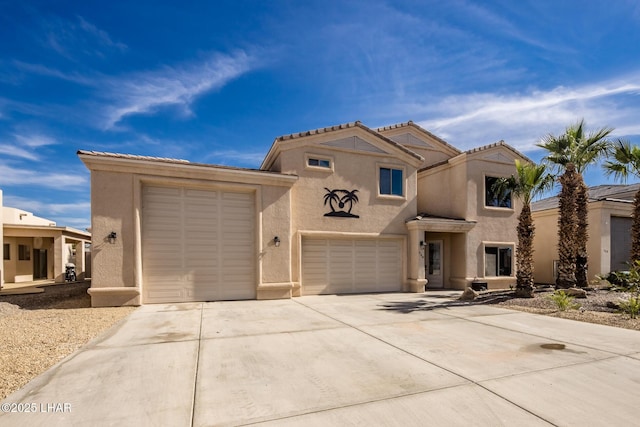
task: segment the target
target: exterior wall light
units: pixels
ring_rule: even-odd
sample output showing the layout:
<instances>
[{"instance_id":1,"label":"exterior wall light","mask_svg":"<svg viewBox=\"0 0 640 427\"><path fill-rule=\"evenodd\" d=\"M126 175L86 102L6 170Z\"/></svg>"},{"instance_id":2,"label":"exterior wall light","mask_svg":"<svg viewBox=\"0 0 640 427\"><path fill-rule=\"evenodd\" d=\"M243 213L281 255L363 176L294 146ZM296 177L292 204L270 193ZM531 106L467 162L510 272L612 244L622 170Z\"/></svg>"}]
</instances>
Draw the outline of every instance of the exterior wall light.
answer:
<instances>
[{"instance_id":1,"label":"exterior wall light","mask_svg":"<svg viewBox=\"0 0 640 427\"><path fill-rule=\"evenodd\" d=\"M281 242L280 238L277 236L275 236L273 240L275 247L279 247Z\"/></svg>"},{"instance_id":2,"label":"exterior wall light","mask_svg":"<svg viewBox=\"0 0 640 427\"><path fill-rule=\"evenodd\" d=\"M117 237L117 235L115 231L112 231L108 236L108 240L110 244L115 244L116 239Z\"/></svg>"},{"instance_id":3,"label":"exterior wall light","mask_svg":"<svg viewBox=\"0 0 640 427\"><path fill-rule=\"evenodd\" d=\"M426 245L424 241L420 241L420 246L421 248L425 246Z\"/></svg>"}]
</instances>

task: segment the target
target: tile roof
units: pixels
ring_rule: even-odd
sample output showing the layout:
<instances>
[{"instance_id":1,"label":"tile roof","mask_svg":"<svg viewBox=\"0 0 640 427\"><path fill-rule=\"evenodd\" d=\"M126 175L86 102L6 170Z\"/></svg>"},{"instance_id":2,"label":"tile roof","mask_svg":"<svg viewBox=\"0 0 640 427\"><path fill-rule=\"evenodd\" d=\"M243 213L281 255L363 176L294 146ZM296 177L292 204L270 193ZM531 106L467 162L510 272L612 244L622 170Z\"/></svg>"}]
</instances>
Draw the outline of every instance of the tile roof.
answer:
<instances>
[{"instance_id":1,"label":"tile roof","mask_svg":"<svg viewBox=\"0 0 640 427\"><path fill-rule=\"evenodd\" d=\"M173 164L182 165L187 165L197 167L202 167L240 171L247 171L283 175L287 175L281 173L262 170L255 168L245 168L230 166L211 164L192 162L182 159L176 159L170 158L149 156L126 154L106 152L82 150L78 150L76 155L82 155L96 157L144 161Z\"/></svg>"},{"instance_id":2,"label":"tile roof","mask_svg":"<svg viewBox=\"0 0 640 427\"><path fill-rule=\"evenodd\" d=\"M632 203L636 193L640 188L640 184L623 185L613 184L605 184L588 188L588 198L590 202L601 201L605 200L622 202L625 203ZM559 203L559 196L553 196L548 198L542 199L532 203L531 207L533 211L542 211L557 208Z\"/></svg>"},{"instance_id":3,"label":"tile roof","mask_svg":"<svg viewBox=\"0 0 640 427\"><path fill-rule=\"evenodd\" d=\"M529 162L534 163L533 161L513 147L508 144L503 140L490 144L483 146L473 148L464 152L467 154L470 154L487 150L493 148L501 146L506 148L510 150L520 157L524 159Z\"/></svg>"},{"instance_id":4,"label":"tile roof","mask_svg":"<svg viewBox=\"0 0 640 427\"><path fill-rule=\"evenodd\" d=\"M413 127L424 133L428 135L432 138L458 153L462 151L453 146L443 139L434 134L427 130L416 124L412 120L408 120L410 121L406 122L380 127L375 130L378 132L383 132L389 130L407 127Z\"/></svg>"},{"instance_id":5,"label":"tile roof","mask_svg":"<svg viewBox=\"0 0 640 427\"><path fill-rule=\"evenodd\" d=\"M322 128L295 133L290 134L277 137L274 142L274 146L278 142L315 135L326 133L343 129L355 128L356 127L360 128L402 151L411 156L419 160L424 160L422 156L418 154L398 143L388 138L374 130L362 124L361 121L356 121L343 124Z\"/></svg>"}]
</instances>

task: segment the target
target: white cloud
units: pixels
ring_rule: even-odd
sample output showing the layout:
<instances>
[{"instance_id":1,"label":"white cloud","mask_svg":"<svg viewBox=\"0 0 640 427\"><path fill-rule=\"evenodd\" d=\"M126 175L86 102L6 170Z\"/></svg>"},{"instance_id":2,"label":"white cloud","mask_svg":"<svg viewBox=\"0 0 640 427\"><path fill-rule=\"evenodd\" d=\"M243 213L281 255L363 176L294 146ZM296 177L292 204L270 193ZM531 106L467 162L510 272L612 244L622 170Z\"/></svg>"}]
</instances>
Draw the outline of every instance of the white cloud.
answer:
<instances>
[{"instance_id":1,"label":"white cloud","mask_svg":"<svg viewBox=\"0 0 640 427\"><path fill-rule=\"evenodd\" d=\"M66 203L46 203L39 201L18 196L6 196L4 199L4 205L14 207L31 212L36 212L45 216L48 215L55 215L75 213L75 214L80 213L90 212L90 202Z\"/></svg>"},{"instance_id":2,"label":"white cloud","mask_svg":"<svg viewBox=\"0 0 640 427\"><path fill-rule=\"evenodd\" d=\"M174 67L167 66L159 70L137 73L118 78L109 78L98 84L99 89L108 101L103 113L103 127L107 129L114 127L126 116L136 114L148 114L163 106L178 106L187 114L191 114L190 105L197 97L207 92L220 88L233 79L251 70L255 62L254 58L243 52L239 52L232 55L226 55L214 54L201 61Z\"/></svg>"},{"instance_id":3,"label":"white cloud","mask_svg":"<svg viewBox=\"0 0 640 427\"><path fill-rule=\"evenodd\" d=\"M31 135L26 135L14 134L14 144L0 144L0 154L4 154L8 156L20 158L33 161L38 161L41 157L37 154L36 149L45 146L56 144L56 141L48 136L35 134Z\"/></svg>"},{"instance_id":4,"label":"white cloud","mask_svg":"<svg viewBox=\"0 0 640 427\"><path fill-rule=\"evenodd\" d=\"M0 185L5 186L38 185L38 186L60 190L71 189L85 189L88 183L86 174L71 174L52 172L44 172L30 169L20 168L16 168L0 163Z\"/></svg>"},{"instance_id":5,"label":"white cloud","mask_svg":"<svg viewBox=\"0 0 640 427\"><path fill-rule=\"evenodd\" d=\"M640 135L640 122L636 121L640 98L636 98L640 90L640 84L628 82L638 82L638 77L626 76L625 78L575 87L559 87L546 91L532 91L528 93L503 95L488 93L478 93L445 97L432 104L420 104L404 105L405 109L414 113L427 115L432 118L420 121L420 125L446 139L453 144L461 148L469 148L494 142L501 139L522 150L533 150L539 139L549 133L556 134L562 132L566 126L584 118L589 128L599 128L605 126L611 126L618 129L615 133L619 135Z\"/></svg>"}]
</instances>

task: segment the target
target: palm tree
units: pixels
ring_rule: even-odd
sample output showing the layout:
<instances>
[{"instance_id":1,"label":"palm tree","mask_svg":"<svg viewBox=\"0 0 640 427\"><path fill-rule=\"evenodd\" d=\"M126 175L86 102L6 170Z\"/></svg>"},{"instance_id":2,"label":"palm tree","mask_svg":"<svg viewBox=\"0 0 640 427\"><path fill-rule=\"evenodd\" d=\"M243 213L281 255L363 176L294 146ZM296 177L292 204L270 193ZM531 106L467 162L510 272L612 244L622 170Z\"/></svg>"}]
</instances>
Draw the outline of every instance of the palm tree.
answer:
<instances>
[{"instance_id":1,"label":"palm tree","mask_svg":"<svg viewBox=\"0 0 640 427\"><path fill-rule=\"evenodd\" d=\"M556 279L556 287L564 288L576 285L583 287L587 287L587 252L586 248L588 237L587 205L588 201L587 189L582 176L587 167L593 164L605 155L611 142L607 138L613 129L608 127L604 127L594 132L586 133L584 119L566 128L565 133L559 136L549 135L538 146L548 151L545 161L554 164L559 172L571 175L560 179L563 189L560 194L559 219L559 271L564 272L564 277ZM571 238L563 241L561 236L562 230L573 232ZM562 200L570 197L574 201ZM564 188L567 184L572 188ZM572 171L568 172L570 164Z\"/></svg>"},{"instance_id":2,"label":"palm tree","mask_svg":"<svg viewBox=\"0 0 640 427\"><path fill-rule=\"evenodd\" d=\"M533 240L535 229L531 213L531 203L534 198L552 188L554 184L554 177L547 173L547 168L545 164L522 163L516 159L516 174L508 178L499 178L491 189L497 194L504 194L510 192L515 197L521 199L523 204L517 227L518 243L516 255L517 271L516 296L523 298L532 298L534 289L533 266Z\"/></svg>"},{"instance_id":3,"label":"palm tree","mask_svg":"<svg viewBox=\"0 0 640 427\"><path fill-rule=\"evenodd\" d=\"M613 175L617 178L625 182L630 174L640 177L640 147L631 145L629 141L617 140L612 147L612 155L614 160L607 161L603 166L607 175ZM630 258L632 264L640 259L640 189L635 193L633 219L631 233L632 244Z\"/></svg>"}]
</instances>

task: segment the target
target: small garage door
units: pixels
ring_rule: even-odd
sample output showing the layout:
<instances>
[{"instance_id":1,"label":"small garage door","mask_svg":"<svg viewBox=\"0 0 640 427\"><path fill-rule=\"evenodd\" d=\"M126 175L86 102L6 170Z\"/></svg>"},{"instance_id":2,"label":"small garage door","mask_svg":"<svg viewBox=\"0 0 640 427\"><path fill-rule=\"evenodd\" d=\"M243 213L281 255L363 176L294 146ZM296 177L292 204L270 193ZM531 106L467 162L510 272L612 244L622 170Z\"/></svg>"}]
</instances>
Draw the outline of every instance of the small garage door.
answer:
<instances>
[{"instance_id":1,"label":"small garage door","mask_svg":"<svg viewBox=\"0 0 640 427\"><path fill-rule=\"evenodd\" d=\"M631 241L631 236L632 218L619 217L611 216L611 252L610 267L611 271L629 270L628 262L630 261Z\"/></svg>"},{"instance_id":2,"label":"small garage door","mask_svg":"<svg viewBox=\"0 0 640 427\"><path fill-rule=\"evenodd\" d=\"M402 291L402 247L401 240L379 239L333 239L303 238L302 245L302 291L303 295L398 291Z\"/></svg>"},{"instance_id":3,"label":"small garage door","mask_svg":"<svg viewBox=\"0 0 640 427\"><path fill-rule=\"evenodd\" d=\"M144 186L143 190L142 207L143 303L154 303L250 299L256 298L255 262L255 214L253 194L183 188Z\"/></svg>"}]
</instances>

